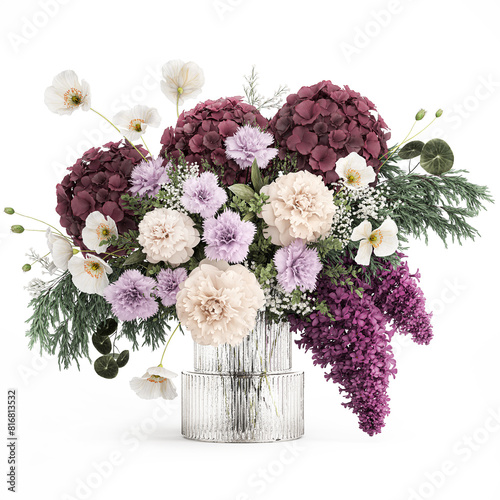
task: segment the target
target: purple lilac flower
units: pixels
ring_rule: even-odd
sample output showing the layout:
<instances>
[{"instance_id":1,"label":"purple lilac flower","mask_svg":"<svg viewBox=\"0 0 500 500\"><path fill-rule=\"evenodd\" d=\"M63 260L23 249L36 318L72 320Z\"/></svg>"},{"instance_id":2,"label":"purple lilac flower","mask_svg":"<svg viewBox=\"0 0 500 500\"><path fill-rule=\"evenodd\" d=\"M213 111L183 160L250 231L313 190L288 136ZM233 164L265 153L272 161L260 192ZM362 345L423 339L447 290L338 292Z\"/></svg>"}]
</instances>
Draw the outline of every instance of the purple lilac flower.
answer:
<instances>
[{"instance_id":1,"label":"purple lilac flower","mask_svg":"<svg viewBox=\"0 0 500 500\"><path fill-rule=\"evenodd\" d=\"M160 298L163 305L167 307L176 304L176 296L180 289L178 285L187 279L187 271L181 267L174 270L170 269L164 269L158 274L157 279L156 296Z\"/></svg>"},{"instance_id":2,"label":"purple lilac flower","mask_svg":"<svg viewBox=\"0 0 500 500\"><path fill-rule=\"evenodd\" d=\"M198 213L204 218L213 217L215 214L227 200L227 196L225 190L218 185L218 180L216 175L210 172L204 172L198 177L187 179L183 184L183 195L180 200L185 209L192 213Z\"/></svg>"},{"instance_id":3,"label":"purple lilac flower","mask_svg":"<svg viewBox=\"0 0 500 500\"><path fill-rule=\"evenodd\" d=\"M230 263L240 263L245 259L248 253L249 247L253 240L256 230L255 225L248 221L242 221L237 213L227 210L215 218L206 219L204 223L204 234L203 239L207 245L205 248L206 257L212 260L223 260Z\"/></svg>"},{"instance_id":4,"label":"purple lilac flower","mask_svg":"<svg viewBox=\"0 0 500 500\"><path fill-rule=\"evenodd\" d=\"M234 160L241 169L249 168L256 159L258 167L262 169L266 167L271 159L277 155L278 151L276 148L268 149L274 140L273 136L267 132L262 132L258 127L254 127L247 125L238 128L233 136L227 138L225 142L226 146L226 153L227 157Z\"/></svg>"},{"instance_id":5,"label":"purple lilac flower","mask_svg":"<svg viewBox=\"0 0 500 500\"><path fill-rule=\"evenodd\" d=\"M156 284L152 278L143 276L138 270L128 270L123 273L118 280L106 288L104 292L104 297L112 306L112 311L119 320L124 321L129 321L139 318L146 319L154 315L158 310L158 304L154 298L153 289Z\"/></svg>"},{"instance_id":6,"label":"purple lilac flower","mask_svg":"<svg viewBox=\"0 0 500 500\"><path fill-rule=\"evenodd\" d=\"M316 249L308 249L304 241L297 239L288 246L282 248L277 251L274 257L274 262L278 273L277 277L278 281L285 291L290 293L298 287L302 291L312 291L315 289L317 276L322 268L322 266Z\"/></svg>"},{"instance_id":7,"label":"purple lilac flower","mask_svg":"<svg viewBox=\"0 0 500 500\"><path fill-rule=\"evenodd\" d=\"M162 185L170 182L166 167L162 165L163 161L161 157L155 160L144 160L134 168L131 174L131 183L132 185L129 190L133 195L155 197L159 192Z\"/></svg>"}]
</instances>

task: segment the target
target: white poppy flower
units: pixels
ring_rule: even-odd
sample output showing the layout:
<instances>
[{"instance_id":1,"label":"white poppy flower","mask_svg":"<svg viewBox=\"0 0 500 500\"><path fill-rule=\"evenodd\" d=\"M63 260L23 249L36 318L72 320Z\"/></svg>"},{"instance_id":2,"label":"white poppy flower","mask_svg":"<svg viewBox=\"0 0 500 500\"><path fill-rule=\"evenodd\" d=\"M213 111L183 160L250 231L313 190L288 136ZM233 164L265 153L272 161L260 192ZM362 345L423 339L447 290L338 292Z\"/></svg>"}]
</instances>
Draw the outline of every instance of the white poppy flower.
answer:
<instances>
[{"instance_id":1,"label":"white poppy flower","mask_svg":"<svg viewBox=\"0 0 500 500\"><path fill-rule=\"evenodd\" d=\"M171 379L178 375L173 372L167 370L161 366L150 367L145 374L140 378L135 376L130 382L130 386L141 399L153 399L160 398L171 400L177 397L176 388Z\"/></svg>"},{"instance_id":2,"label":"white poppy flower","mask_svg":"<svg viewBox=\"0 0 500 500\"><path fill-rule=\"evenodd\" d=\"M148 126L155 127L159 127L161 119L157 110L143 105L136 105L131 109L118 112L114 117L113 120L115 124L122 128L123 135L132 142L145 133Z\"/></svg>"},{"instance_id":3,"label":"white poppy flower","mask_svg":"<svg viewBox=\"0 0 500 500\"><path fill-rule=\"evenodd\" d=\"M107 240L112 236L118 236L118 231L115 221L109 216L105 216L98 211L94 211L88 215L85 223L85 227L82 231L82 236L83 242L88 249L98 253L105 253L109 245L107 244L100 246L101 241Z\"/></svg>"},{"instance_id":4,"label":"white poppy flower","mask_svg":"<svg viewBox=\"0 0 500 500\"><path fill-rule=\"evenodd\" d=\"M175 104L183 104L186 99L194 98L199 95L205 82L203 70L194 62L189 62L185 63L179 60L173 60L168 62L162 67L162 71L164 80L161 81L161 89L168 99Z\"/></svg>"},{"instance_id":5,"label":"white poppy flower","mask_svg":"<svg viewBox=\"0 0 500 500\"><path fill-rule=\"evenodd\" d=\"M387 218L379 228L372 231L372 226L370 222L365 220L353 230L351 237L351 241L356 241L361 240L359 248L355 260L358 265L369 265L372 251L378 256L382 257L391 255L397 250L398 242L397 234L398 230L397 226L392 219Z\"/></svg>"},{"instance_id":6,"label":"white poppy flower","mask_svg":"<svg viewBox=\"0 0 500 500\"><path fill-rule=\"evenodd\" d=\"M53 79L52 86L48 87L45 92L45 103L52 112L59 114L71 114L77 109L81 107L84 111L89 111L91 104L90 86L83 79L81 85L75 72L71 70L67 70L60 73Z\"/></svg>"},{"instance_id":7,"label":"white poppy flower","mask_svg":"<svg viewBox=\"0 0 500 500\"><path fill-rule=\"evenodd\" d=\"M347 156L338 160L336 163L336 171L340 178L344 179L345 185L351 188L360 188L368 186L371 183L375 181L376 175L373 168L367 165L365 158L354 152L352 152Z\"/></svg>"},{"instance_id":8,"label":"white poppy flower","mask_svg":"<svg viewBox=\"0 0 500 500\"><path fill-rule=\"evenodd\" d=\"M74 285L81 291L90 294L96 294L103 295L104 290L109 284L107 275L112 273L111 267L104 261L98 257L90 255L84 258L74 255L68 263L68 269L72 275Z\"/></svg>"},{"instance_id":9,"label":"white poppy flower","mask_svg":"<svg viewBox=\"0 0 500 500\"><path fill-rule=\"evenodd\" d=\"M52 258L54 265L58 268L64 271L68 269L68 264L69 260L73 257L73 249L71 243L67 239L60 235L53 233L50 228L47 228L46 234L47 242Z\"/></svg>"}]
</instances>

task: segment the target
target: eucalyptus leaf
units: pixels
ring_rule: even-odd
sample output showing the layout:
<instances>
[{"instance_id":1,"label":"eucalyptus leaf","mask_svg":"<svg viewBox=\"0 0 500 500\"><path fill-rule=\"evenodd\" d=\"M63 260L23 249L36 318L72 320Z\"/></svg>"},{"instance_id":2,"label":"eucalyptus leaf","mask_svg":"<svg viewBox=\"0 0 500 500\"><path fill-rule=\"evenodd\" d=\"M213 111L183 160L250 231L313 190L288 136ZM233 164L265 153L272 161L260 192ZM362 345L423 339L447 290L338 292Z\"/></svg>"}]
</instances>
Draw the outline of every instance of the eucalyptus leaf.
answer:
<instances>
[{"instance_id":1,"label":"eucalyptus leaf","mask_svg":"<svg viewBox=\"0 0 500 500\"><path fill-rule=\"evenodd\" d=\"M234 194L240 198L245 201L249 201L253 199L255 194L255 191L249 186L242 184L234 184L236 185L229 186L229 190Z\"/></svg>"},{"instance_id":2,"label":"eucalyptus leaf","mask_svg":"<svg viewBox=\"0 0 500 500\"><path fill-rule=\"evenodd\" d=\"M261 172L256 159L255 159L252 165L251 170L251 178L254 189L256 193L259 193L264 184L264 180L263 180Z\"/></svg>"},{"instance_id":3,"label":"eucalyptus leaf","mask_svg":"<svg viewBox=\"0 0 500 500\"><path fill-rule=\"evenodd\" d=\"M110 353L112 349L112 346L111 341L108 336L100 336L96 334L93 334L92 338L92 342L97 351L101 354L106 355Z\"/></svg>"},{"instance_id":4,"label":"eucalyptus leaf","mask_svg":"<svg viewBox=\"0 0 500 500\"><path fill-rule=\"evenodd\" d=\"M129 256L127 258L123 263L124 266L126 266L140 263L145 261L146 257L146 255L139 249L134 252Z\"/></svg>"},{"instance_id":5,"label":"eucalyptus leaf","mask_svg":"<svg viewBox=\"0 0 500 500\"><path fill-rule=\"evenodd\" d=\"M112 355L109 354L104 356L99 357L94 363L94 368L97 374L102 377L108 379L112 379L116 377L118 373L119 369L117 362Z\"/></svg>"},{"instance_id":6,"label":"eucalyptus leaf","mask_svg":"<svg viewBox=\"0 0 500 500\"><path fill-rule=\"evenodd\" d=\"M117 329L118 325L117 321L113 318L108 318L99 324L96 330L95 334L98 336L102 337L106 337L112 335Z\"/></svg>"},{"instance_id":7,"label":"eucalyptus leaf","mask_svg":"<svg viewBox=\"0 0 500 500\"><path fill-rule=\"evenodd\" d=\"M449 145L444 140L436 138L427 142L423 148L421 153L420 164L428 173L435 175L440 175L450 170L454 163L454 155Z\"/></svg>"},{"instance_id":8,"label":"eucalyptus leaf","mask_svg":"<svg viewBox=\"0 0 500 500\"><path fill-rule=\"evenodd\" d=\"M398 154L401 159L406 160L414 158L420 155L425 143L421 141L412 141L407 143L404 147L400 149Z\"/></svg>"},{"instance_id":9,"label":"eucalyptus leaf","mask_svg":"<svg viewBox=\"0 0 500 500\"><path fill-rule=\"evenodd\" d=\"M129 360L129 351L127 350L123 350L119 355L116 361L119 368L121 368L125 366L128 362Z\"/></svg>"}]
</instances>

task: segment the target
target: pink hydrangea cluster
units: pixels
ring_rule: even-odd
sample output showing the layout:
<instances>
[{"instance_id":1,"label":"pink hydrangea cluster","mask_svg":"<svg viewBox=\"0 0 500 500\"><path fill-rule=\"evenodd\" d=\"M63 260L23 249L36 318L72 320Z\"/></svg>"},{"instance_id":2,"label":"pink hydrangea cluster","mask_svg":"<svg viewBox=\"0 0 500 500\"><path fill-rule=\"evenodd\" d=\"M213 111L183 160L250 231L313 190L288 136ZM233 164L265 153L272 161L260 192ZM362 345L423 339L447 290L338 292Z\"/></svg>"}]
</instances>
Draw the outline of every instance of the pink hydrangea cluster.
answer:
<instances>
[{"instance_id":1,"label":"pink hydrangea cluster","mask_svg":"<svg viewBox=\"0 0 500 500\"><path fill-rule=\"evenodd\" d=\"M347 85L343 88L333 84L329 81L323 81L315 85L301 88L297 93L288 96L286 102L270 122L270 130L280 147L279 156L282 160L288 153L297 154L297 169L306 170L322 176L327 184L337 181L339 177L335 170L336 161L354 151L364 157L369 165L377 171L381 164L379 158L388 151L386 141L391 137L383 118L376 114L376 107L369 99L352 90Z\"/></svg>"},{"instance_id":2,"label":"pink hydrangea cluster","mask_svg":"<svg viewBox=\"0 0 500 500\"><path fill-rule=\"evenodd\" d=\"M115 143L111 142L104 145L100 148L93 148L87 151L73 166L68 168L70 172L64 178L61 183L56 186L57 202L56 210L60 217L60 222L76 245L85 250L81 235L87 217L91 212L98 211L114 220L120 233L137 228L131 212L124 209L121 196L128 192L130 178L132 171L143 159L140 155L130 144L119 141ZM139 146L137 147L146 158L147 153L144 149Z\"/></svg>"},{"instance_id":3,"label":"pink hydrangea cluster","mask_svg":"<svg viewBox=\"0 0 500 500\"><path fill-rule=\"evenodd\" d=\"M229 137L233 136L239 127L247 124L263 128L267 127L268 122L255 107L243 102L241 97L233 97L231 98L222 98L215 101L211 100L198 104L193 110L181 112L175 128L170 127L166 129L161 139L162 147L160 156L166 158L165 163L171 158L176 159L183 155L187 162L201 164L201 160L206 160L222 178L225 185L230 185L236 182L245 182L247 172L242 170L234 160L227 157L225 147L225 140Z\"/></svg>"}]
</instances>

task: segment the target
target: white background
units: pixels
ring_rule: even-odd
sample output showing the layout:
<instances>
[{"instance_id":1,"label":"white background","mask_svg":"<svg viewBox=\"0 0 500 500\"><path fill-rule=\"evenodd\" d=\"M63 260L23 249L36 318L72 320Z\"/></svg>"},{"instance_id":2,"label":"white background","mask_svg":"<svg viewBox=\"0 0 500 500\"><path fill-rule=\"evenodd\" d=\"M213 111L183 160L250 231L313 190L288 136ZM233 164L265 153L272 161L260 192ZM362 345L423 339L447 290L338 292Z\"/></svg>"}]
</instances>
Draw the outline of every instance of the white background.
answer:
<instances>
[{"instance_id":1,"label":"white background","mask_svg":"<svg viewBox=\"0 0 500 500\"><path fill-rule=\"evenodd\" d=\"M498 283L498 207L492 206L474 222L483 238L447 249L436 239L427 246L415 241L410 252L411 269L420 268L428 304L435 312L435 337L429 347L412 345L407 339L395 340L399 373L390 388L392 412L381 435L371 438L359 431L356 417L341 406L337 387L323 380L322 369L312 366L309 354L295 351L295 367L306 371L306 436L294 445L221 445L190 442L180 437L180 401L164 403L142 401L128 388L128 380L159 362L160 353L146 350L133 354L127 367L112 381L98 378L89 363L59 373L56 360L28 350L24 332L28 297L23 287L33 275L23 275L24 253L30 246L46 251L42 233L8 234L8 227L20 220L1 214L1 333L2 404L6 408L6 387L19 389L19 455L18 498L64 499L75 498L159 498L223 500L328 498L390 500L499 498L500 430ZM241 94L243 76L256 63L265 94L284 82L294 91L324 79L347 85L372 99L393 131L393 143L405 136L416 111L422 106L432 113L441 106L446 113L429 135L445 137L455 151L456 167L469 169L472 182L489 184L496 199L500 198L498 149L500 88L498 6L496 1L377 0L357 2L240 0L144 1L46 0L45 15L42 0L6 2L0 17L2 62L1 103L3 128L0 203L56 224L55 185L80 152L118 137L91 112L60 118L44 108L43 93L55 74L70 67L91 84L94 107L110 117L120 108L142 103L159 108L163 127L148 133L147 144L157 152L162 129L176 120L174 107L159 90L159 67L170 59L194 60L205 69L206 83L200 100ZM165 364L176 372L192 367L190 338L175 338ZM6 473L6 446L1 445L0 461ZM2 472L2 498L7 486ZM6 435L4 416L0 435Z\"/></svg>"}]
</instances>

